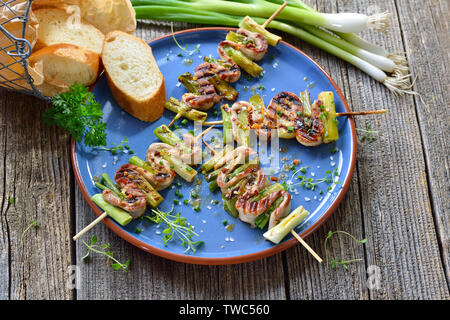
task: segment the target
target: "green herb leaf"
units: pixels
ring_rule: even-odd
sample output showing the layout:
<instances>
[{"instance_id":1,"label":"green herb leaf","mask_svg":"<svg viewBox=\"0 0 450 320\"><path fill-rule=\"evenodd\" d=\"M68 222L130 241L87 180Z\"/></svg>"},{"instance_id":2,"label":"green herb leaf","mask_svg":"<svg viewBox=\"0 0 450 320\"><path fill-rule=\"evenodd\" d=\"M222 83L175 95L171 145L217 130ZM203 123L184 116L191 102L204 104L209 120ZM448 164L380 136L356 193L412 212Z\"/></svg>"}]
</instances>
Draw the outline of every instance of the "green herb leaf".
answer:
<instances>
[{"instance_id":1,"label":"green herb leaf","mask_svg":"<svg viewBox=\"0 0 450 320\"><path fill-rule=\"evenodd\" d=\"M73 84L68 92L63 93L53 96L51 104L53 105L43 113L43 122L47 125L56 125L69 132L76 142L83 141L86 146L102 146L106 145L106 124L102 121L103 113L100 104L95 100L94 96L87 87L77 84Z\"/></svg>"}]
</instances>

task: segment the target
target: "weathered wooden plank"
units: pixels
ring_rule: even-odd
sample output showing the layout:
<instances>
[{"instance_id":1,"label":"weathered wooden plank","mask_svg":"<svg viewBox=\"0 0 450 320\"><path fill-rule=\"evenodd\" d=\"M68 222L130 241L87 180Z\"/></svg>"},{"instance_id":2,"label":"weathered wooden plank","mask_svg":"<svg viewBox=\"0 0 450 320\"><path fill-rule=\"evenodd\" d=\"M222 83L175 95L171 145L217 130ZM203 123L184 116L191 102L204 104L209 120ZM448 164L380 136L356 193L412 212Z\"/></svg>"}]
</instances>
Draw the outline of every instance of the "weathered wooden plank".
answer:
<instances>
[{"instance_id":1,"label":"weathered wooden plank","mask_svg":"<svg viewBox=\"0 0 450 320\"><path fill-rule=\"evenodd\" d=\"M174 262L146 253L128 244L109 231L104 224L99 224L84 238L88 239L93 234L97 234L100 243L110 243L114 253L124 261L131 259L130 271L125 273L113 270L103 262L102 257L97 257L89 264L82 263L81 259L86 250L81 242L76 243L76 260L81 272L81 287L77 292L77 299L209 299L285 299L284 276L281 255L245 264L229 266L210 266L190 265ZM163 34L170 33L170 24L164 23L140 23L136 35L148 41ZM76 186L76 230L79 230L93 219L94 215ZM183 24L184 28L188 28L188 24ZM266 277L260 275L271 275Z\"/></svg>"},{"instance_id":2,"label":"weathered wooden plank","mask_svg":"<svg viewBox=\"0 0 450 320\"><path fill-rule=\"evenodd\" d=\"M286 251L286 258L288 274L287 278L289 282L289 294L291 299L368 299L368 290L366 286L366 267L363 247L356 244L348 238L334 235L329 245L330 258L341 258L345 260L357 258L364 261L349 266L348 272L342 268L332 269L324 265L319 265L313 257L300 245ZM363 224L359 199L357 169L348 192L338 209L333 215L317 232L306 240L325 260L324 244L325 236L328 231L342 230L351 233L360 240L364 237ZM342 90L344 95L347 99L352 109L352 104L350 100L352 84L349 80L346 63L316 48L288 35L282 37L290 43L294 44L320 64L331 76ZM338 12L338 9L335 2L325 1L324 2L308 3L313 5L319 10L325 12Z\"/></svg>"},{"instance_id":3,"label":"weathered wooden plank","mask_svg":"<svg viewBox=\"0 0 450 320\"><path fill-rule=\"evenodd\" d=\"M449 253L450 227L449 223L450 203L450 182L448 150L450 149L448 137L449 131L450 112L447 107L450 96L450 79L448 65L450 58L449 30L447 13L449 13L448 1L435 1L413 2L397 1L396 4L401 25L405 48L413 72L418 78L414 89L422 95L413 98L416 109L426 163L426 177L431 197L431 207L441 249L442 260L446 269L447 285L449 281L450 267Z\"/></svg>"},{"instance_id":4,"label":"weathered wooden plank","mask_svg":"<svg viewBox=\"0 0 450 320\"><path fill-rule=\"evenodd\" d=\"M35 98L11 92L1 89L2 112L0 116L1 132L2 183L1 208L1 267L6 269L1 274L1 297L12 299L70 299L73 292L65 285L68 279L66 271L71 264L70 227L70 164L68 150L68 137L59 130L44 126L40 120L45 104ZM29 229L22 239L22 232L35 220L41 220L41 227ZM15 203L9 203L8 198L13 198Z\"/></svg>"},{"instance_id":5,"label":"weathered wooden plank","mask_svg":"<svg viewBox=\"0 0 450 320\"><path fill-rule=\"evenodd\" d=\"M357 216L361 209L363 215L364 234L368 239L365 255L367 267L374 266L380 270L380 289L369 290L369 299L443 299L448 298L448 290L439 254L439 244L435 233L425 173L426 168L420 138L420 130L413 107L412 97L396 98L381 85L347 64L343 65L332 57L322 56L307 46L302 46L303 50L310 54L325 67L342 88L353 109L370 109L374 106L394 111L382 118L362 118L356 120L357 127L363 128L368 124L380 131L379 139L371 144L359 143L358 150L357 178L360 190L354 196L350 190L351 206L344 214ZM387 35L381 38L379 34L368 32L363 35L370 40L386 45L388 49L394 52L404 52L399 25L394 3L358 1L342 1L335 7L332 2L319 1L315 3L319 10L330 11L370 12L387 10L394 13L393 27ZM334 288L343 288L341 293L328 292L331 281L328 273L307 263L308 273L303 281L294 281L298 267L289 269L288 277L291 297L335 298L338 296L349 297L351 292L348 286ZM323 236L334 218L317 234L309 239L316 247L323 243ZM351 232L356 228L356 237L360 234L357 224L345 222L336 226L337 229L346 228ZM364 272L360 274L359 285L365 283ZM288 260L299 261L298 259L289 259L289 255L298 248L287 251ZM338 210L337 217L346 205L346 200ZM339 275L338 280L348 279L348 275ZM360 197L362 206L357 206L356 197ZM362 296L365 288L355 290ZM315 239L322 232L321 240ZM367 269L372 272L378 269ZM324 282L316 281L325 278Z\"/></svg>"},{"instance_id":6,"label":"weathered wooden plank","mask_svg":"<svg viewBox=\"0 0 450 320\"><path fill-rule=\"evenodd\" d=\"M360 182L360 190L365 233L369 241L366 247L367 265L380 267L381 274L381 287L377 290L370 290L370 299L447 299L449 295L439 253L439 246L434 226L425 174L426 167L421 143L420 128L413 108L414 102L411 96L397 98L391 94L381 85L363 75L352 67L348 67L349 81L360 85L351 86L351 97L352 105L367 108L374 106L380 106L392 111L383 117L356 119L357 126L363 128L369 123L380 132L378 140L370 144L360 144L358 159L358 175ZM386 10L393 13L393 25L387 34L382 36L376 33L370 33L370 38L385 45L390 52L403 52L402 35L394 1L376 4L378 11ZM364 12L370 6L367 1L343 2L339 10Z\"/></svg>"},{"instance_id":7,"label":"weathered wooden plank","mask_svg":"<svg viewBox=\"0 0 450 320\"><path fill-rule=\"evenodd\" d=\"M83 237L87 242L93 234L97 235L100 244L109 243L113 252L119 261L124 262L129 258L131 262L128 272L114 271L103 256L93 255L89 263L82 262L82 258L87 251L84 245L78 240L77 245L76 263L79 268L80 286L76 294L77 299L178 299L283 299L284 295L284 278L282 272L274 273L274 268L283 265L279 256L241 265L227 266L211 266L191 265L175 262L144 252L127 243L108 230L104 224L99 224ZM76 209L77 231L94 219L94 215L77 188L76 193ZM273 274L272 278L261 277L261 274Z\"/></svg>"}]
</instances>

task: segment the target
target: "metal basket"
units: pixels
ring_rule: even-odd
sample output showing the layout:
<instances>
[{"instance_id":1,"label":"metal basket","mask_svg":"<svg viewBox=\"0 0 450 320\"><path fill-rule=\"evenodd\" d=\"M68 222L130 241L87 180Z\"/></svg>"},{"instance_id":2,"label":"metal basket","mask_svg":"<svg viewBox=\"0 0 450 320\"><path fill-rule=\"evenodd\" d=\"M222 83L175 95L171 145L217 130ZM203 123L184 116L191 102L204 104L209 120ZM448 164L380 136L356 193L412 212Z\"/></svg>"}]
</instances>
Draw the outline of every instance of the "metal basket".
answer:
<instances>
[{"instance_id":1,"label":"metal basket","mask_svg":"<svg viewBox=\"0 0 450 320\"><path fill-rule=\"evenodd\" d=\"M26 28L31 7L32 0L27 1L25 10L22 15L14 11L13 7L19 1L15 0L0 0L0 12L7 9L11 16L11 18L0 23L0 36L9 40L10 44L4 46L0 46L0 54L9 56L12 62L5 64L0 61L0 86L5 87L11 90L35 96L45 100L49 100L49 98L42 95L42 93L33 85L33 80L28 71L28 63L27 58L32 54L32 46L29 41L25 37ZM10 33L4 26L6 24L13 21L22 23L22 32L21 37L17 37ZM3 75L6 71L15 75L12 79L8 79ZM21 74L16 71L19 66L24 70L23 74ZM24 80L28 83L29 88L22 85Z\"/></svg>"}]
</instances>

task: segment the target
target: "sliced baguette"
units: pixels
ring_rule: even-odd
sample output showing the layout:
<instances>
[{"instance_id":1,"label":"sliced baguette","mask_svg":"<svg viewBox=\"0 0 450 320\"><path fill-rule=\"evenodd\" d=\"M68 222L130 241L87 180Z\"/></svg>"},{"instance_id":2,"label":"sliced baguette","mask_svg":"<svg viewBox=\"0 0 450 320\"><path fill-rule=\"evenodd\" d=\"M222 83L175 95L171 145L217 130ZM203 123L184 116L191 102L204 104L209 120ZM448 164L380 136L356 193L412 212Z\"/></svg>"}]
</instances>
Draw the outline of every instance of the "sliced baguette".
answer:
<instances>
[{"instance_id":1,"label":"sliced baguette","mask_svg":"<svg viewBox=\"0 0 450 320\"><path fill-rule=\"evenodd\" d=\"M102 55L102 59L107 77L108 84L113 95L120 106L129 113L140 120L151 122L156 120L161 117L164 111L164 104L166 100L166 91L164 78L159 69L149 45L142 40L136 37L120 31L115 31L106 35Z\"/></svg>"},{"instance_id":2,"label":"sliced baguette","mask_svg":"<svg viewBox=\"0 0 450 320\"><path fill-rule=\"evenodd\" d=\"M38 39L34 49L38 50L51 45L63 43L71 44L88 49L100 55L101 53L104 37L103 33L92 25L81 19L73 17L64 10L52 8L36 9L34 13L39 22L38 35Z\"/></svg>"},{"instance_id":3,"label":"sliced baguette","mask_svg":"<svg viewBox=\"0 0 450 320\"><path fill-rule=\"evenodd\" d=\"M65 10L70 6L77 6L80 8L81 18L93 25L105 34L117 30L131 33L135 31L136 27L136 14L130 0L34 0L32 5L32 9L47 8L51 7Z\"/></svg>"},{"instance_id":4,"label":"sliced baguette","mask_svg":"<svg viewBox=\"0 0 450 320\"><path fill-rule=\"evenodd\" d=\"M98 76L100 68L100 56L96 53L84 48L69 44L56 44L44 48L35 52L29 57L28 61L31 68L36 68L38 74L42 74L43 78L38 84L42 86L38 88L42 91L44 95L53 96L55 92L57 93L65 91L67 88L76 83L88 86L94 83Z\"/></svg>"}]
</instances>

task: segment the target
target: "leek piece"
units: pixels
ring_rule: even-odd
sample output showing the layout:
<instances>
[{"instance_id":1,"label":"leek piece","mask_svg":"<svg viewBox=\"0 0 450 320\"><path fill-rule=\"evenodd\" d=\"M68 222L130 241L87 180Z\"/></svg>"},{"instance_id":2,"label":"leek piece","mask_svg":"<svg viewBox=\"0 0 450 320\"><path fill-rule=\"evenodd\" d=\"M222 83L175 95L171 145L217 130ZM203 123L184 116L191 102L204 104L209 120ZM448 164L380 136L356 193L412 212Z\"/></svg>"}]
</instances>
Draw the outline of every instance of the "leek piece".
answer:
<instances>
[{"instance_id":1,"label":"leek piece","mask_svg":"<svg viewBox=\"0 0 450 320\"><path fill-rule=\"evenodd\" d=\"M263 234L264 238L273 242L273 243L278 244L288 233L302 222L309 214L307 210L306 211L302 205L293 211L287 216L280 221L276 226L270 229Z\"/></svg>"},{"instance_id":2,"label":"leek piece","mask_svg":"<svg viewBox=\"0 0 450 320\"><path fill-rule=\"evenodd\" d=\"M125 200L125 198L121 191L113 182L107 173L102 173L101 176L101 182L109 189L114 192L117 196L123 200Z\"/></svg>"},{"instance_id":3,"label":"leek piece","mask_svg":"<svg viewBox=\"0 0 450 320\"><path fill-rule=\"evenodd\" d=\"M161 125L161 126L156 128L154 131L155 136L163 142L172 146L176 146L178 147L184 152L188 154L192 152L190 148L174 133L165 125Z\"/></svg>"},{"instance_id":4,"label":"leek piece","mask_svg":"<svg viewBox=\"0 0 450 320\"><path fill-rule=\"evenodd\" d=\"M335 141L339 139L339 135L337 123L338 123L335 109L334 98L333 92L329 91L325 91L327 92L322 92L318 94L318 99L322 101L325 110L321 113L321 117L323 114L324 128L324 134L323 143L329 143Z\"/></svg>"},{"instance_id":5,"label":"leek piece","mask_svg":"<svg viewBox=\"0 0 450 320\"><path fill-rule=\"evenodd\" d=\"M162 158L169 162L173 168L173 169L180 177L189 182L192 182L196 176L197 175L197 171L193 169L193 168L186 164L181 160L176 157L169 154L161 150L161 154Z\"/></svg>"},{"instance_id":6,"label":"leek piece","mask_svg":"<svg viewBox=\"0 0 450 320\"><path fill-rule=\"evenodd\" d=\"M236 138L237 144L241 146L245 146L249 147L250 143L250 131L248 117L248 111L246 108L242 108L237 116L238 124L236 132Z\"/></svg>"},{"instance_id":7,"label":"leek piece","mask_svg":"<svg viewBox=\"0 0 450 320\"><path fill-rule=\"evenodd\" d=\"M275 46L280 42L282 38L270 32L261 26L248 16L247 16L243 18L239 24L239 28L240 27L249 31L254 32L260 33L267 40L269 45L274 46Z\"/></svg>"},{"instance_id":8,"label":"leek piece","mask_svg":"<svg viewBox=\"0 0 450 320\"><path fill-rule=\"evenodd\" d=\"M201 170L203 174L205 174L210 171L214 169L215 164L227 153L233 150L233 147L230 145L226 145L222 151L221 152L217 152L214 156L202 165Z\"/></svg>"},{"instance_id":9,"label":"leek piece","mask_svg":"<svg viewBox=\"0 0 450 320\"><path fill-rule=\"evenodd\" d=\"M194 109L183 103L172 97L165 103L165 108L182 116L193 121L198 121L203 122L205 121L207 117L207 113Z\"/></svg>"},{"instance_id":10,"label":"leek piece","mask_svg":"<svg viewBox=\"0 0 450 320\"><path fill-rule=\"evenodd\" d=\"M309 91L306 89L305 91L301 92L300 93L300 99L302 102L303 109L301 117L302 116L307 117L311 117L312 115L312 108Z\"/></svg>"},{"instance_id":11,"label":"leek piece","mask_svg":"<svg viewBox=\"0 0 450 320\"><path fill-rule=\"evenodd\" d=\"M118 223L123 226L124 226L131 222L133 218L132 217L131 215L124 210L115 206L114 206L109 203L105 201L102 194L96 194L90 199L96 204L113 219Z\"/></svg>"},{"instance_id":12,"label":"leek piece","mask_svg":"<svg viewBox=\"0 0 450 320\"><path fill-rule=\"evenodd\" d=\"M235 207L236 201L237 203L237 198L231 199L229 199L225 198L222 194L222 199L224 206L225 211L229 213L232 217L236 218L239 214L236 208Z\"/></svg>"},{"instance_id":13,"label":"leek piece","mask_svg":"<svg viewBox=\"0 0 450 320\"><path fill-rule=\"evenodd\" d=\"M231 113L229 109L228 105L223 105L221 107L223 122L223 144L226 145L233 145L234 140L233 137L233 133L231 119Z\"/></svg>"},{"instance_id":14,"label":"leek piece","mask_svg":"<svg viewBox=\"0 0 450 320\"><path fill-rule=\"evenodd\" d=\"M136 156L132 156L129 160L129 163L136 166L141 168L153 174L154 174L158 173L153 169L153 167L148 164L148 163Z\"/></svg>"},{"instance_id":15,"label":"leek piece","mask_svg":"<svg viewBox=\"0 0 450 320\"><path fill-rule=\"evenodd\" d=\"M259 75L263 70L263 68L254 62L240 51L235 49L231 47L226 47L225 50L226 52L236 64L249 74L254 77L258 77Z\"/></svg>"}]
</instances>

